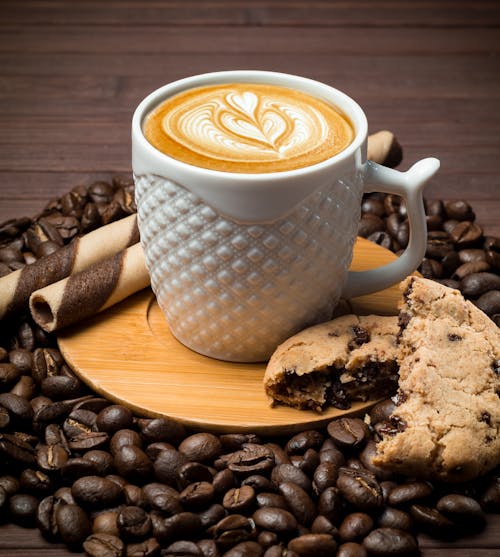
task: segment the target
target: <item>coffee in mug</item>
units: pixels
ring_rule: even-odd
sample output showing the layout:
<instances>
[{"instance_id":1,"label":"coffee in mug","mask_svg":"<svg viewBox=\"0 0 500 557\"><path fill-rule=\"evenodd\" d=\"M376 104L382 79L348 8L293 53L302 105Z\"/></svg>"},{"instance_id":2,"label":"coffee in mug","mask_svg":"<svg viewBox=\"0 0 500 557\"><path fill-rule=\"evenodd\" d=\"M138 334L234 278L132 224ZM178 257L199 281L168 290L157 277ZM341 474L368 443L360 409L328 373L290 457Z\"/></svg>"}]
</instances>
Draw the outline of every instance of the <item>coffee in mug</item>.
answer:
<instances>
[{"instance_id":1,"label":"coffee in mug","mask_svg":"<svg viewBox=\"0 0 500 557\"><path fill-rule=\"evenodd\" d=\"M140 234L153 290L175 338L198 353L225 360L249 362L266 360L283 340L305 327L330 319L340 297L349 298L381 290L399 281L418 267L426 251L426 225L422 194L424 185L440 166L434 158L422 160L404 173L367 161L366 147L368 127L364 112L355 101L337 89L303 77L272 72L239 70L192 76L163 86L146 97L136 109L132 124L132 158ZM349 271L359 220L363 193L376 190L404 196L411 231L407 248L397 260L379 268L358 272ZM150 128L170 139L156 143Z\"/></svg>"},{"instance_id":2,"label":"coffee in mug","mask_svg":"<svg viewBox=\"0 0 500 557\"><path fill-rule=\"evenodd\" d=\"M353 127L347 116L331 104L304 92L272 84L254 83L229 83L195 88L184 91L165 100L150 113L144 122L144 132L148 141L160 151L180 161L211 170L244 173L262 173L294 170L324 161L342 151L352 142L354 135Z\"/></svg>"}]
</instances>

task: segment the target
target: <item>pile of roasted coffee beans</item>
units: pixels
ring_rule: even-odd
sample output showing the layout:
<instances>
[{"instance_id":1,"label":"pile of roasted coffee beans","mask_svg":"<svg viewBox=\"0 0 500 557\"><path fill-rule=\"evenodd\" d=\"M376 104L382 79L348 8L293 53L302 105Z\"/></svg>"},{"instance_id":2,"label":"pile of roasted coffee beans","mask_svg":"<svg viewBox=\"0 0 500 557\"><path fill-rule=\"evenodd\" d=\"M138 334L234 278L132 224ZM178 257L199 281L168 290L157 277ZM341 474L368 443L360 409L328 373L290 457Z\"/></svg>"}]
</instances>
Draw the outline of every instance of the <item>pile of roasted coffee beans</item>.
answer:
<instances>
[{"instance_id":1,"label":"pile of roasted coffee beans","mask_svg":"<svg viewBox=\"0 0 500 557\"><path fill-rule=\"evenodd\" d=\"M418 270L424 277L435 280L453 288L459 289L466 298L472 301L500 327L500 237L484 236L483 229L475 221L475 215L472 208L467 202L459 200L450 201L426 200L425 206L428 231L426 255ZM362 214L358 234L398 254L407 246L409 238L409 226L404 202L398 196L375 193L365 196L362 206Z\"/></svg>"},{"instance_id":2,"label":"pile of roasted coffee beans","mask_svg":"<svg viewBox=\"0 0 500 557\"><path fill-rule=\"evenodd\" d=\"M422 532L450 540L484 528L486 512L500 512L500 472L496 470L474 482L452 486L396 476L371 464L379 429L394 408L390 399L373 407L368 420L345 418L331 421L325 429L303 431L287 438L264 438L248 433L215 434L189 431L171 419L145 419L90 392L71 371L58 350L55 337L42 332L26 315L15 320L3 324L0 333L0 520L28 527L38 527L46 538L95 557L216 557L223 554L229 557L300 557L388 555L417 555L417 533ZM427 202L429 233L427 255L420 269L423 275L459 288L499 325L500 307L500 238L484 237L467 202ZM111 182L97 182L87 187L78 187L47 206L36 219L16 219L0 225L0 276L59 248L76 236L134 212L132 181L118 177ZM373 194L364 198L360 234L398 253L409 240L404 204L392 196Z\"/></svg>"}]
</instances>

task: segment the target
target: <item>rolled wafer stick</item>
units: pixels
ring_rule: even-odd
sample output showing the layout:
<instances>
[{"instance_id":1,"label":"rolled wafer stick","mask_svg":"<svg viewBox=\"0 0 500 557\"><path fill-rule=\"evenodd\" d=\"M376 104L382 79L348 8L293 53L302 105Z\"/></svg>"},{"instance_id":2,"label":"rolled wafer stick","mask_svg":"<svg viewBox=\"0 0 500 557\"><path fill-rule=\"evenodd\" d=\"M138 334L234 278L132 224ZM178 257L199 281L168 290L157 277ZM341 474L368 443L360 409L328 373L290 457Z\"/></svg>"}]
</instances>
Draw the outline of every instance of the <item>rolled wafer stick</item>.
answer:
<instances>
[{"instance_id":1,"label":"rolled wafer stick","mask_svg":"<svg viewBox=\"0 0 500 557\"><path fill-rule=\"evenodd\" d=\"M57 251L5 276L0 278L0 321L28 307L29 298L32 292L87 268L96 262L108 258L139 241L139 234L137 224L137 214L133 215L99 228L77 239Z\"/></svg>"},{"instance_id":2,"label":"rolled wafer stick","mask_svg":"<svg viewBox=\"0 0 500 557\"><path fill-rule=\"evenodd\" d=\"M36 323L47 332L51 332L90 316L107 308L149 285L150 279L145 264L144 254L141 245L138 243L109 258L94 264L85 270L54 283L34 292L30 297L29 303L32 316Z\"/></svg>"},{"instance_id":3,"label":"rolled wafer stick","mask_svg":"<svg viewBox=\"0 0 500 557\"><path fill-rule=\"evenodd\" d=\"M375 133L368 136L367 148L368 150L368 159L380 164L393 168L402 162L402 148L393 133L387 130L383 130Z\"/></svg>"}]
</instances>

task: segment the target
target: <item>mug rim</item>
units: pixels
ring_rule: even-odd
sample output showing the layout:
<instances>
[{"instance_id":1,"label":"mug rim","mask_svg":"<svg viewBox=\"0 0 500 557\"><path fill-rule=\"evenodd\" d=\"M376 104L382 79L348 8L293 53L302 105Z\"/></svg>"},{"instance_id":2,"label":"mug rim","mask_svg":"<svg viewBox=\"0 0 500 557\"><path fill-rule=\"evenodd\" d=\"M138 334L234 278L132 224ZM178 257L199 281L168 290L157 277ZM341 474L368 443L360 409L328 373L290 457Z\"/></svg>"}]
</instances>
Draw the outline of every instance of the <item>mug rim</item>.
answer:
<instances>
[{"instance_id":1,"label":"mug rim","mask_svg":"<svg viewBox=\"0 0 500 557\"><path fill-rule=\"evenodd\" d=\"M368 134L368 125L366 116L360 105L347 94L327 84L305 77L292 74L262 70L247 70L241 69L191 75L166 84L149 93L139 104L134 112L132 120L132 142L138 142L141 149L145 149L148 154L159 163L162 161L180 169L198 173L202 175L242 181L251 180L279 180L306 175L310 173L333 167L354 155L363 144ZM166 99L185 90L208 85L226 84L230 82L268 83L296 89L326 101L342 110L349 118L354 128L355 134L353 141L344 149L323 161L307 166L291 170L259 173L231 172L204 168L174 158L154 147L146 138L143 131L143 121L147 114Z\"/></svg>"}]
</instances>

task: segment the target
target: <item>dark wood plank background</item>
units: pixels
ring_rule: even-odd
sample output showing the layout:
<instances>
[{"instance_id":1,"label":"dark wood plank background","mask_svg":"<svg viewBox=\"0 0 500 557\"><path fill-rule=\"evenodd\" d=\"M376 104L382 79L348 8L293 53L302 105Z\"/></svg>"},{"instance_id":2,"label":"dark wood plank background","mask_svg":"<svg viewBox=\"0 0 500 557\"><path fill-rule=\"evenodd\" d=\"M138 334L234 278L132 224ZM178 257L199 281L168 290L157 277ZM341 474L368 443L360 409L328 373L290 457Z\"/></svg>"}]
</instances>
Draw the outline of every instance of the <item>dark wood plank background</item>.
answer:
<instances>
[{"instance_id":1,"label":"dark wood plank background","mask_svg":"<svg viewBox=\"0 0 500 557\"><path fill-rule=\"evenodd\" d=\"M194 1L0 0L0 220L37 213L47 201L77 185L118 173L130 174L130 121L134 108L145 95L162 84L192 74L218 70L245 68L274 70L303 75L331 84L347 92L365 108L372 132L386 127L397 135L405 150L403 170L423 156L434 155L441 159L442 169L425 191L428 198L465 199L471 203L485 232L500 236L500 1L465 1L456 0L416 1L240 0ZM492 517L485 533L447 545L421 536L424 557L483 557L500 554L500 517ZM0 527L0 556L71 555L62 547L45 543L37 532L8 525Z\"/></svg>"}]
</instances>

